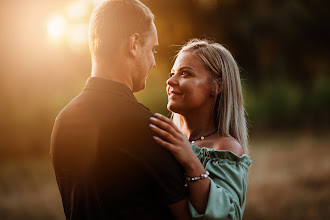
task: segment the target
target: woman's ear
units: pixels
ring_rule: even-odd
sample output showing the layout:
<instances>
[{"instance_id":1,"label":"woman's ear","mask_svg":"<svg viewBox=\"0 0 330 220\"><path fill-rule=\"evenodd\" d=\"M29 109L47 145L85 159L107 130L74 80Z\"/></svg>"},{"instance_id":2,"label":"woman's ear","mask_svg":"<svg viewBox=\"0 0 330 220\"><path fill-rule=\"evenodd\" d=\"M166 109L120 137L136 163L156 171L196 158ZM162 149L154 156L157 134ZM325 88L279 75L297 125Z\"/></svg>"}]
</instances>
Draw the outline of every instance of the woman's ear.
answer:
<instances>
[{"instance_id":1,"label":"woman's ear","mask_svg":"<svg viewBox=\"0 0 330 220\"><path fill-rule=\"evenodd\" d=\"M138 55L137 54L139 43L140 38L138 33L134 33L134 34L130 36L129 41L129 50L130 54L132 54L134 56Z\"/></svg>"},{"instance_id":2,"label":"woman's ear","mask_svg":"<svg viewBox=\"0 0 330 220\"><path fill-rule=\"evenodd\" d=\"M222 78L217 78L216 81L218 85L217 96L222 90Z\"/></svg>"},{"instance_id":3,"label":"woman's ear","mask_svg":"<svg viewBox=\"0 0 330 220\"><path fill-rule=\"evenodd\" d=\"M217 96L222 90L222 78L216 78L214 81L214 85L212 89L212 96Z\"/></svg>"}]
</instances>

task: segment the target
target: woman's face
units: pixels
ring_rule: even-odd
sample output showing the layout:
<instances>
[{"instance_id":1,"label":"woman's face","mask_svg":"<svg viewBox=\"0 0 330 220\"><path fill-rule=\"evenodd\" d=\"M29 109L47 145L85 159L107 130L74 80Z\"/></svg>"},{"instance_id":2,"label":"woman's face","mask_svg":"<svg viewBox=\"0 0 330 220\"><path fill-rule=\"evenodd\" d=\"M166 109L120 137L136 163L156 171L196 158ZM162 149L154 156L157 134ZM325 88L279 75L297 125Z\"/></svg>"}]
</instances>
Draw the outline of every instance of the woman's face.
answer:
<instances>
[{"instance_id":1,"label":"woman's face","mask_svg":"<svg viewBox=\"0 0 330 220\"><path fill-rule=\"evenodd\" d=\"M171 111L176 113L183 114L195 111L200 111L205 109L207 111L214 107L213 106L215 98L215 89L211 74L206 68L203 62L198 56L193 53L189 52L183 52L176 59L170 74L170 77L167 81L167 87L168 101L167 108Z\"/></svg>"}]
</instances>

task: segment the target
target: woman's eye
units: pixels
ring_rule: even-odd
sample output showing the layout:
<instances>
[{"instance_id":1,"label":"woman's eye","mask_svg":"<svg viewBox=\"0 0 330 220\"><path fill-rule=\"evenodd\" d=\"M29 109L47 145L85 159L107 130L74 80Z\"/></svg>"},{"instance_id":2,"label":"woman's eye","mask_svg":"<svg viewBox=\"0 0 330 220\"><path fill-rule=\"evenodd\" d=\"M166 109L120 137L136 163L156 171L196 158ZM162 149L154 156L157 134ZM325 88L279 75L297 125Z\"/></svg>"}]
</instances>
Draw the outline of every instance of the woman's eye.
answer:
<instances>
[{"instance_id":1,"label":"woman's eye","mask_svg":"<svg viewBox=\"0 0 330 220\"><path fill-rule=\"evenodd\" d=\"M185 76L190 75L188 72L184 71L182 71L181 75Z\"/></svg>"}]
</instances>

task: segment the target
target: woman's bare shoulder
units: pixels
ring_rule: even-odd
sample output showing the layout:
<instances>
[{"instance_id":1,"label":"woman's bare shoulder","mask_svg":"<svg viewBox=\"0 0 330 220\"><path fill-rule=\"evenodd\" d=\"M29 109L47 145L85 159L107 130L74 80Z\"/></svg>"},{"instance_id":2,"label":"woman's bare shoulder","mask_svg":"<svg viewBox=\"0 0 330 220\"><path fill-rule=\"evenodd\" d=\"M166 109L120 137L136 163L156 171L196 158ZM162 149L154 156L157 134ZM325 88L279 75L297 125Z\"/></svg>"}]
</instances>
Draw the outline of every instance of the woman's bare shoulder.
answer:
<instances>
[{"instance_id":1,"label":"woman's bare shoulder","mask_svg":"<svg viewBox=\"0 0 330 220\"><path fill-rule=\"evenodd\" d=\"M237 140L231 137L219 137L218 139L217 137L216 143L214 147L214 149L219 150L227 150L232 152L238 156L240 156L244 154L243 150L241 146Z\"/></svg>"}]
</instances>

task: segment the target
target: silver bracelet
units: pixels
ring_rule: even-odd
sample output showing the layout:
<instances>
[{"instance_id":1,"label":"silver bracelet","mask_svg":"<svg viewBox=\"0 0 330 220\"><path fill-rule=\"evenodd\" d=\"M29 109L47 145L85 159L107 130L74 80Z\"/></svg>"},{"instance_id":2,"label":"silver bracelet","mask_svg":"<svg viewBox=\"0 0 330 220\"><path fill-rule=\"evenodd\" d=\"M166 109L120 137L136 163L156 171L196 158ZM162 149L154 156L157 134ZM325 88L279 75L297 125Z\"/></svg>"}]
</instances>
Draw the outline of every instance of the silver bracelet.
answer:
<instances>
[{"instance_id":1,"label":"silver bracelet","mask_svg":"<svg viewBox=\"0 0 330 220\"><path fill-rule=\"evenodd\" d=\"M209 175L209 173L206 169L205 173L204 173L197 177L186 177L186 182L193 182L198 181L198 180L207 178Z\"/></svg>"}]
</instances>

